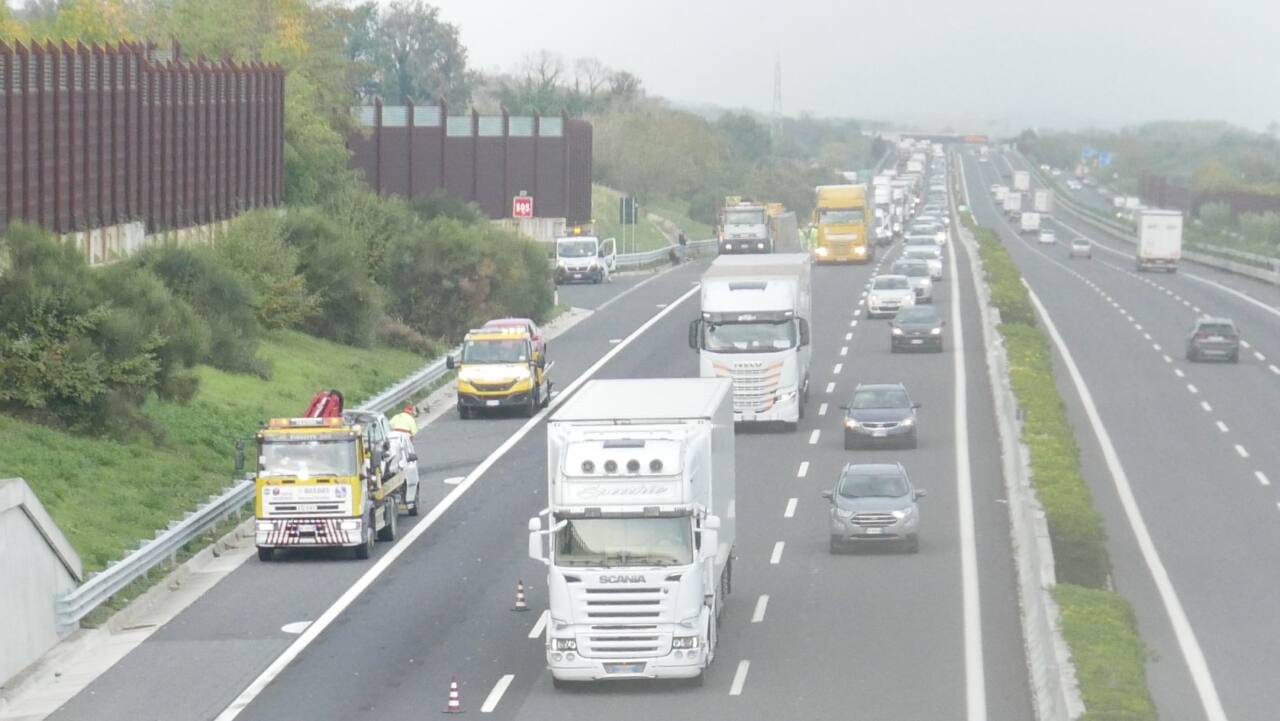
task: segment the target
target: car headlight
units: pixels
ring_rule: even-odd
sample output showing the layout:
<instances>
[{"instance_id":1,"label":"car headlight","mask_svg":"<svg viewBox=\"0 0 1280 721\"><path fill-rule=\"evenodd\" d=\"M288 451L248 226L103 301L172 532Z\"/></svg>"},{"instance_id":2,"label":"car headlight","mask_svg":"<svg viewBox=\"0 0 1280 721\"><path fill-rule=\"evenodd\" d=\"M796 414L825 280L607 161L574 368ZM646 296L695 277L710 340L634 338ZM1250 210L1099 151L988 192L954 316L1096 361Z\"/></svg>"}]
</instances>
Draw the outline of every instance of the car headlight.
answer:
<instances>
[{"instance_id":1,"label":"car headlight","mask_svg":"<svg viewBox=\"0 0 1280 721\"><path fill-rule=\"evenodd\" d=\"M860 425L859 421L853 418L845 418L844 423L845 427L851 429L857 429Z\"/></svg>"},{"instance_id":2,"label":"car headlight","mask_svg":"<svg viewBox=\"0 0 1280 721\"><path fill-rule=\"evenodd\" d=\"M672 638L672 649L696 649L699 645L699 636L677 636Z\"/></svg>"},{"instance_id":3,"label":"car headlight","mask_svg":"<svg viewBox=\"0 0 1280 721\"><path fill-rule=\"evenodd\" d=\"M893 510L891 513L894 517L900 520L905 518L911 515L914 511L914 508L909 507L905 509Z\"/></svg>"},{"instance_id":4,"label":"car headlight","mask_svg":"<svg viewBox=\"0 0 1280 721\"><path fill-rule=\"evenodd\" d=\"M895 327L891 331L893 335L903 335L903 331L901 328Z\"/></svg>"},{"instance_id":5,"label":"car headlight","mask_svg":"<svg viewBox=\"0 0 1280 721\"><path fill-rule=\"evenodd\" d=\"M553 650L562 651L576 651L577 649L576 639L570 638L552 638L552 646Z\"/></svg>"},{"instance_id":6,"label":"car headlight","mask_svg":"<svg viewBox=\"0 0 1280 721\"><path fill-rule=\"evenodd\" d=\"M905 418L900 424L904 426L909 427L914 425L914 418Z\"/></svg>"},{"instance_id":7,"label":"car headlight","mask_svg":"<svg viewBox=\"0 0 1280 721\"><path fill-rule=\"evenodd\" d=\"M943 332L942 331L941 327L935 327L930 330L931 335L939 335Z\"/></svg>"},{"instance_id":8,"label":"car headlight","mask_svg":"<svg viewBox=\"0 0 1280 721\"><path fill-rule=\"evenodd\" d=\"M757 243L757 248L760 249L764 249L766 245L762 242L758 242L760 243Z\"/></svg>"},{"instance_id":9,"label":"car headlight","mask_svg":"<svg viewBox=\"0 0 1280 721\"><path fill-rule=\"evenodd\" d=\"M853 511L851 510L836 508L835 513L839 518L847 520L852 517Z\"/></svg>"}]
</instances>

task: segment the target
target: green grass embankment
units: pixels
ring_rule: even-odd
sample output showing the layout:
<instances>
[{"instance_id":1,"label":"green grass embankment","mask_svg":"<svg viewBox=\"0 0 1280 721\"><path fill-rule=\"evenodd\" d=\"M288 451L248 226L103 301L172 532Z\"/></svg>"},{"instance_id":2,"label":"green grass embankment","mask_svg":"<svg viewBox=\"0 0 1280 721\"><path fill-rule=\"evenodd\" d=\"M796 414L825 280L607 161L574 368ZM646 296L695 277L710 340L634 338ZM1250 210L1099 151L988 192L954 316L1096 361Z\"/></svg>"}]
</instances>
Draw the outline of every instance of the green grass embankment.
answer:
<instances>
[{"instance_id":1,"label":"green grass embankment","mask_svg":"<svg viewBox=\"0 0 1280 721\"><path fill-rule=\"evenodd\" d=\"M258 356L272 365L271 381L200 367L200 391L188 406L151 400L144 408L145 415L163 431L162 440L125 443L74 435L0 415L0 478L24 477L82 558L86 571L98 570L220 490L232 481L235 440L251 437L262 418L302 414L313 393L322 388L341 389L349 404L358 403L422 365L426 360L414 354L386 348L358 349L287 331L270 334L262 344Z\"/></svg>"}]
</instances>

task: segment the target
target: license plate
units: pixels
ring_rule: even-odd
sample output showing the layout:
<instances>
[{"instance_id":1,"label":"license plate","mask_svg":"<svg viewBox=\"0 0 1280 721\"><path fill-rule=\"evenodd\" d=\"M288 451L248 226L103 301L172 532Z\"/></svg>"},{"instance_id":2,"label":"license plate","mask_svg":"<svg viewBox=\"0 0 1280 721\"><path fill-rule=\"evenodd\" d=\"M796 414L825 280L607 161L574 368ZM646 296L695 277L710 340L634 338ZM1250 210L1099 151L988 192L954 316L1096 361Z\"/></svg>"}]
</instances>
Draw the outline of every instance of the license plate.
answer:
<instances>
[{"instance_id":1,"label":"license plate","mask_svg":"<svg viewBox=\"0 0 1280 721\"><path fill-rule=\"evenodd\" d=\"M1210 336L1207 340L1215 342L1223 341L1225 337L1219 336Z\"/></svg>"},{"instance_id":2,"label":"license plate","mask_svg":"<svg viewBox=\"0 0 1280 721\"><path fill-rule=\"evenodd\" d=\"M603 665L606 673L617 674L638 674L643 672L645 668L645 663L607 663Z\"/></svg>"},{"instance_id":3,"label":"license plate","mask_svg":"<svg viewBox=\"0 0 1280 721\"><path fill-rule=\"evenodd\" d=\"M885 529L879 528L868 528L864 530L867 535L882 535Z\"/></svg>"},{"instance_id":4,"label":"license plate","mask_svg":"<svg viewBox=\"0 0 1280 721\"><path fill-rule=\"evenodd\" d=\"M911 342L913 344L921 344L923 343L923 339L912 339Z\"/></svg>"},{"instance_id":5,"label":"license plate","mask_svg":"<svg viewBox=\"0 0 1280 721\"><path fill-rule=\"evenodd\" d=\"M575 273L573 277L576 279L580 279L584 276L580 273Z\"/></svg>"},{"instance_id":6,"label":"license plate","mask_svg":"<svg viewBox=\"0 0 1280 721\"><path fill-rule=\"evenodd\" d=\"M487 400L486 405L491 407L495 407L499 405L499 401L497 400Z\"/></svg>"},{"instance_id":7,"label":"license plate","mask_svg":"<svg viewBox=\"0 0 1280 721\"><path fill-rule=\"evenodd\" d=\"M313 534L317 532L317 527L313 524L300 524L298 528L299 533L308 534Z\"/></svg>"},{"instance_id":8,"label":"license plate","mask_svg":"<svg viewBox=\"0 0 1280 721\"><path fill-rule=\"evenodd\" d=\"M887 430L873 430L872 434L874 438L875 437L887 437Z\"/></svg>"}]
</instances>

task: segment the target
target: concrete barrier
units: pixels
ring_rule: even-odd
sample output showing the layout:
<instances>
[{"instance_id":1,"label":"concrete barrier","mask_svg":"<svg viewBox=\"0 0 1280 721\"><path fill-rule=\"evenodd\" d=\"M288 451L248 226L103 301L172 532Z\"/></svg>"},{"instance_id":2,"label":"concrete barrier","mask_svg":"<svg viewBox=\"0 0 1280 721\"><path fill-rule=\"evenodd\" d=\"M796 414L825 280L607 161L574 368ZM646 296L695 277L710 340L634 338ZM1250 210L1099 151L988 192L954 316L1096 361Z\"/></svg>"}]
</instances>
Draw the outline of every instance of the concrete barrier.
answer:
<instances>
[{"instance_id":1,"label":"concrete barrier","mask_svg":"<svg viewBox=\"0 0 1280 721\"><path fill-rule=\"evenodd\" d=\"M0 618L6 621L0 624L0 687L6 683L61 640L53 609L52 599L75 588L83 575L81 560L26 482L20 478L0 480L0 587Z\"/></svg>"}]
</instances>

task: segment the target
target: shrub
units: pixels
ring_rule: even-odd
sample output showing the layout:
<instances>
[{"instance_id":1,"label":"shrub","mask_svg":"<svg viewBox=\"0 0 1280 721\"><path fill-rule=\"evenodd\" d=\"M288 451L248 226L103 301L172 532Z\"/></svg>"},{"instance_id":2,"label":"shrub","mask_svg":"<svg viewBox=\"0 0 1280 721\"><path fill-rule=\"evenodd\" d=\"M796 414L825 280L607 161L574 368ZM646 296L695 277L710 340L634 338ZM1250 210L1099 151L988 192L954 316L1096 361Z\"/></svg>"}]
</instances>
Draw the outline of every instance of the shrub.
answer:
<instances>
[{"instance_id":1,"label":"shrub","mask_svg":"<svg viewBox=\"0 0 1280 721\"><path fill-rule=\"evenodd\" d=\"M478 206L451 195L441 190L434 193L428 197L415 200L412 204L412 210L424 221L428 222L437 218L449 218L472 224L487 223L488 218Z\"/></svg>"},{"instance_id":2,"label":"shrub","mask_svg":"<svg viewBox=\"0 0 1280 721\"><path fill-rule=\"evenodd\" d=\"M379 343L388 346L414 352L426 357L435 357L442 353L441 346L401 321L393 318L384 317L378 327L376 338Z\"/></svg>"},{"instance_id":3,"label":"shrub","mask_svg":"<svg viewBox=\"0 0 1280 721\"><path fill-rule=\"evenodd\" d=\"M289 214L284 223L284 237L287 244L299 252L299 269L305 278L307 287L316 296L319 312L304 322L301 328L315 335L359 347L369 347L374 341L378 325L383 315L382 292L373 282L366 245L317 209L307 208Z\"/></svg>"},{"instance_id":4,"label":"shrub","mask_svg":"<svg viewBox=\"0 0 1280 721\"><path fill-rule=\"evenodd\" d=\"M1147 689L1145 673L1146 648L1138 632L1132 608L1124 598L1114 593L1059 583L1053 592L1061 612L1063 636L1069 648L1086 711L1080 721L1155 721L1157 714Z\"/></svg>"},{"instance_id":5,"label":"shrub","mask_svg":"<svg viewBox=\"0 0 1280 721\"><path fill-rule=\"evenodd\" d=\"M421 232L421 225L417 216L402 199L395 197L381 197L361 185L349 187L332 195L323 206L326 215L349 234L365 243L368 266L374 275L383 262L387 247L397 238Z\"/></svg>"},{"instance_id":6,"label":"shrub","mask_svg":"<svg viewBox=\"0 0 1280 721\"><path fill-rule=\"evenodd\" d=\"M168 247L147 251L128 264L134 268L148 268L158 276L175 296L187 301L209 325L210 343L203 360L214 367L234 372L251 372L269 378L270 369L256 358L261 332L255 310L253 295L247 283L219 261L213 250L206 247Z\"/></svg>"},{"instance_id":7,"label":"shrub","mask_svg":"<svg viewBox=\"0 0 1280 721\"><path fill-rule=\"evenodd\" d=\"M227 233L218 239L215 252L220 262L239 276L248 286L253 295L253 304L258 322L264 329L296 328L318 311L318 299L308 292L304 277L298 273L298 252L284 242L283 216L275 210L263 209L245 214L233 221Z\"/></svg>"}]
</instances>

